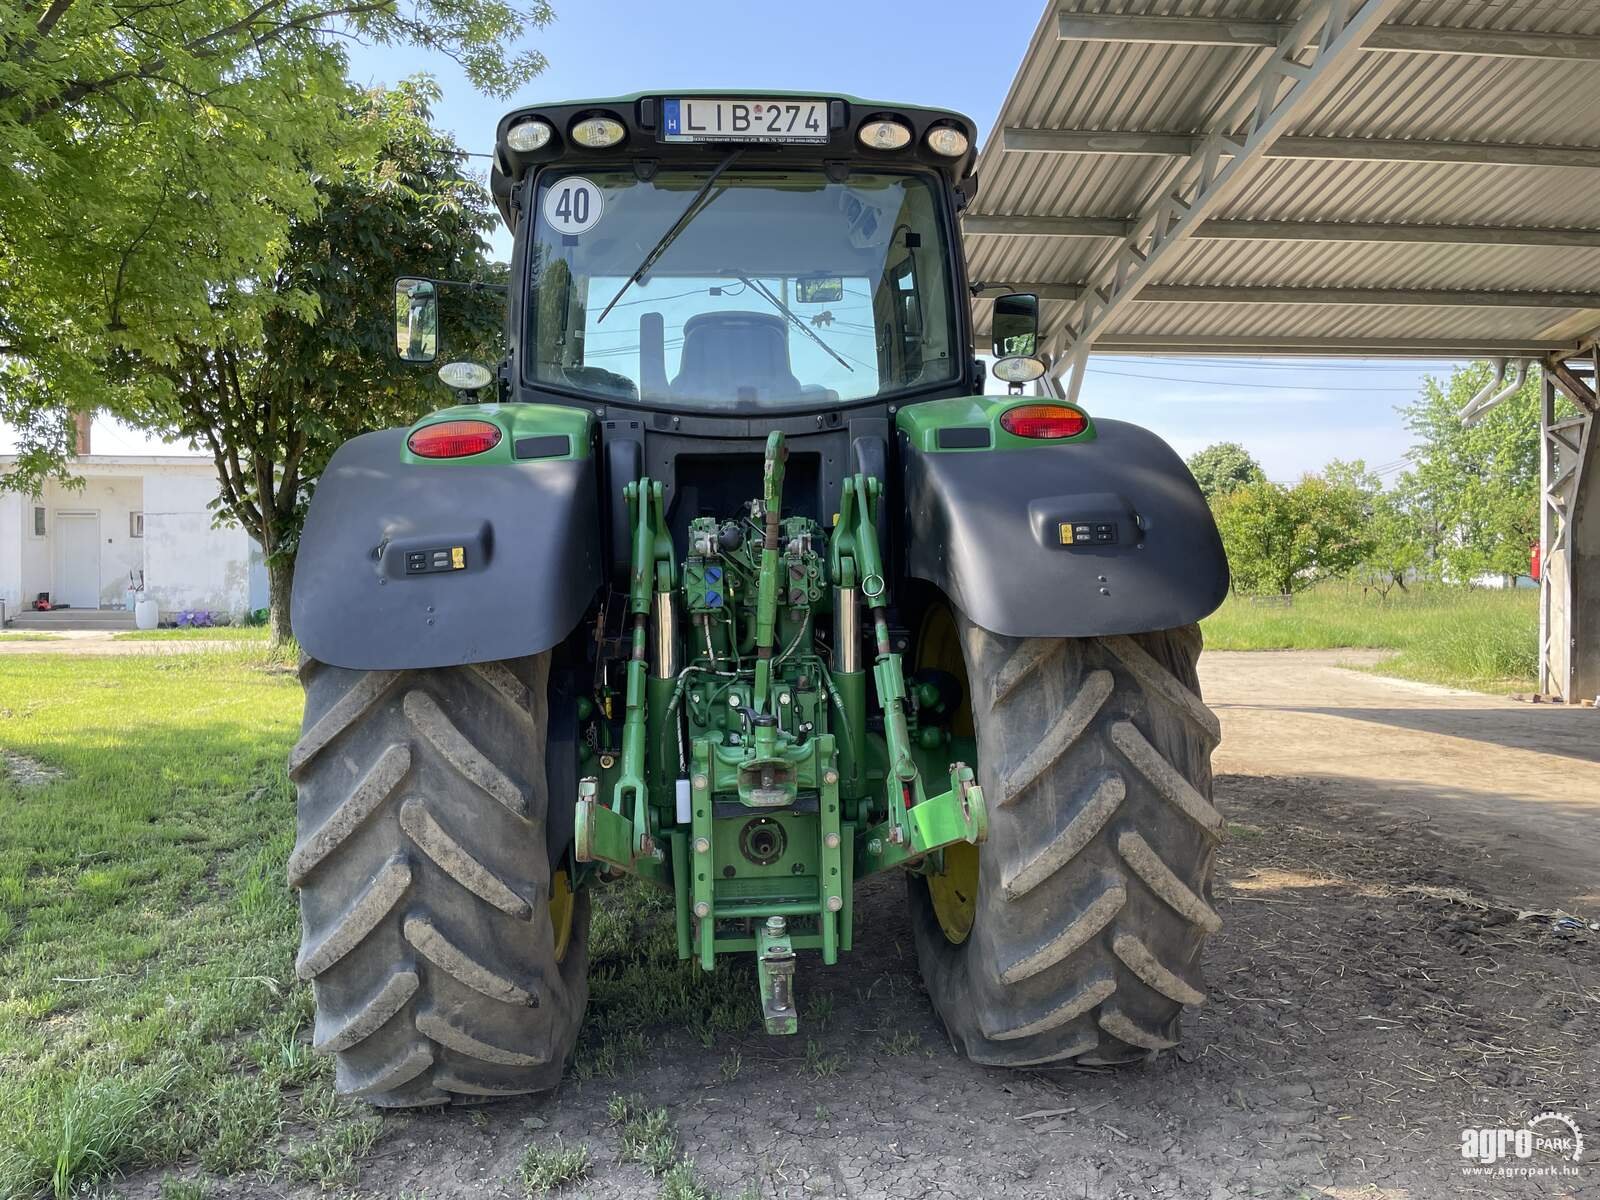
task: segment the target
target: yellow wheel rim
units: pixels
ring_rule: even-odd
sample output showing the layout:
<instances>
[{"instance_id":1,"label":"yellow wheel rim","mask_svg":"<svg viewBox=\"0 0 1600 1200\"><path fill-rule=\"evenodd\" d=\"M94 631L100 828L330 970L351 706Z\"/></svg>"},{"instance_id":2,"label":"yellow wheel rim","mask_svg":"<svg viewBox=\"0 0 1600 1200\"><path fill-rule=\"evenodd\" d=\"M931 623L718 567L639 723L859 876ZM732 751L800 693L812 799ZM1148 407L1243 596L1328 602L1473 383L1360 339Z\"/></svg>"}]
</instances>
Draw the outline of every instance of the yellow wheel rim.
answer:
<instances>
[{"instance_id":1,"label":"yellow wheel rim","mask_svg":"<svg viewBox=\"0 0 1600 1200\"><path fill-rule=\"evenodd\" d=\"M963 842L944 848L944 872L928 876L928 887L935 915L946 938L951 944L961 944L967 939L974 923L978 890L980 858L977 846Z\"/></svg>"},{"instance_id":2,"label":"yellow wheel rim","mask_svg":"<svg viewBox=\"0 0 1600 1200\"><path fill-rule=\"evenodd\" d=\"M557 962L563 962L570 946L573 924L575 901L567 872L563 869L555 872L551 881L548 907L554 935L554 954Z\"/></svg>"},{"instance_id":3,"label":"yellow wheel rim","mask_svg":"<svg viewBox=\"0 0 1600 1200\"><path fill-rule=\"evenodd\" d=\"M943 850L943 872L928 876L927 882L935 916L947 940L953 944L962 944L969 936L975 919L980 863L978 847L967 843L956 843ZM963 688L963 703L951 721L952 732L960 736L973 736L973 725L966 669L958 628L950 610L942 604L930 609L924 620L918 641L917 669L946 671L960 681Z\"/></svg>"}]
</instances>

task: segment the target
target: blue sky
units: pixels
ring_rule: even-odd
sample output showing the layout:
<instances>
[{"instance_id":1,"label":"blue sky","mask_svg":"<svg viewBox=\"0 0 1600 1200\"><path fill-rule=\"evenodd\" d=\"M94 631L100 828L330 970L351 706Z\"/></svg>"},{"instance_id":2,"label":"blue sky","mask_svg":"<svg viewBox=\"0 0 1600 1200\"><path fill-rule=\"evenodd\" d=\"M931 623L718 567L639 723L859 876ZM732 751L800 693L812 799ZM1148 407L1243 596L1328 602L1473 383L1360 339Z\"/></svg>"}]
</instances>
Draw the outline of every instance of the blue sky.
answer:
<instances>
[{"instance_id":1,"label":"blue sky","mask_svg":"<svg viewBox=\"0 0 1600 1200\"><path fill-rule=\"evenodd\" d=\"M970 115L987 135L1041 11L1040 0L994 0L979 6L947 0L813 0L788 4L755 4L745 0L554 0L557 20L528 39L550 59L547 72L506 101L483 97L445 57L408 49L352 47L351 75L366 84L387 84L416 73L433 74L445 93L435 117L467 150L488 152L499 115L517 105L645 90L714 87L840 92L951 107ZM1185 455L1216 440L1239 440L1261 460L1271 478L1289 480L1334 458L1365 458L1371 467L1398 463L1410 441L1394 408L1414 397L1425 372L1449 373L1449 363L1344 360L1321 364L1281 360L1169 359L1097 358L1081 398L1091 412L1147 424ZM101 423L95 449L107 452L148 452L145 438ZM502 235L496 245L507 256L510 242Z\"/></svg>"}]
</instances>

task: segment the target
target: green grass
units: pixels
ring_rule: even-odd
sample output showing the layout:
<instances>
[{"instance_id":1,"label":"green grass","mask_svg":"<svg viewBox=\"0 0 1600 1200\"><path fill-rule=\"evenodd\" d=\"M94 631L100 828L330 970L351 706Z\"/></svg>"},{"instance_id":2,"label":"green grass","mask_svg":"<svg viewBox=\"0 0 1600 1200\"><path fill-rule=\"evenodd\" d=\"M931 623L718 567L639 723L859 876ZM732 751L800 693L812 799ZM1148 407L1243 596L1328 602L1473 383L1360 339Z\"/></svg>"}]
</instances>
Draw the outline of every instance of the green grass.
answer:
<instances>
[{"instance_id":1,"label":"green grass","mask_svg":"<svg viewBox=\"0 0 1600 1200\"><path fill-rule=\"evenodd\" d=\"M1415 584L1409 592L1392 591L1385 601L1354 586L1331 583L1297 595L1290 607L1262 605L1234 596L1202 623L1207 650L1247 650L1369 648L1398 651L1375 668L1378 673L1453 686L1490 691L1530 690L1534 685L1539 597L1536 589L1490 590Z\"/></svg>"},{"instance_id":2,"label":"green grass","mask_svg":"<svg viewBox=\"0 0 1600 1200\"><path fill-rule=\"evenodd\" d=\"M0 642L20 642L58 640L64 640L57 634L44 632L24 631L15 631L13 632L0 632Z\"/></svg>"},{"instance_id":3,"label":"green grass","mask_svg":"<svg viewBox=\"0 0 1600 1200\"><path fill-rule=\"evenodd\" d=\"M609 1120L621 1126L619 1138L622 1161L637 1163L658 1178L667 1174L677 1162L679 1146L677 1131L665 1108L648 1109L638 1094L627 1096L615 1095L608 1101L607 1112Z\"/></svg>"},{"instance_id":4,"label":"green grass","mask_svg":"<svg viewBox=\"0 0 1600 1200\"><path fill-rule=\"evenodd\" d=\"M673 1165L663 1176L658 1196L659 1200L716 1200L716 1196L698 1182L693 1164L686 1160Z\"/></svg>"},{"instance_id":5,"label":"green grass","mask_svg":"<svg viewBox=\"0 0 1600 1200\"><path fill-rule=\"evenodd\" d=\"M592 1165L589 1150L582 1145L569 1147L557 1136L552 1146L531 1145L526 1149L519 1164L518 1174L526 1196L533 1200L567 1184L586 1178Z\"/></svg>"},{"instance_id":6,"label":"green grass","mask_svg":"<svg viewBox=\"0 0 1600 1200\"><path fill-rule=\"evenodd\" d=\"M621 1161L639 1164L659 1181L658 1200L717 1200L716 1196L699 1183L692 1159L680 1155L680 1139L665 1107L649 1109L638 1094L626 1096L615 1094L607 1102L607 1115L612 1124L620 1127L618 1134Z\"/></svg>"},{"instance_id":7,"label":"green grass","mask_svg":"<svg viewBox=\"0 0 1600 1200\"><path fill-rule=\"evenodd\" d=\"M114 640L145 640L156 641L179 640L255 641L265 641L269 636L269 628L264 625L231 625L225 626L162 628L122 632L114 634Z\"/></svg>"},{"instance_id":8,"label":"green grass","mask_svg":"<svg viewBox=\"0 0 1600 1200\"><path fill-rule=\"evenodd\" d=\"M724 1035L748 1033L761 1026L761 1012L753 966L748 956L723 956L710 973L677 957L671 894L635 880L594 890L589 969L590 998L572 1069L580 1083L634 1072L648 1060L652 1036L692 1037L709 1050Z\"/></svg>"},{"instance_id":9,"label":"green grass","mask_svg":"<svg viewBox=\"0 0 1600 1200\"><path fill-rule=\"evenodd\" d=\"M381 1130L381 1119L373 1114L360 1119L337 1124L291 1154L287 1162L290 1175L301 1182L315 1183L324 1191L353 1187L359 1180L358 1160L371 1148Z\"/></svg>"},{"instance_id":10,"label":"green grass","mask_svg":"<svg viewBox=\"0 0 1600 1200\"><path fill-rule=\"evenodd\" d=\"M845 1064L844 1055L825 1053L820 1042L808 1037L803 1060L803 1069L814 1080L818 1081L836 1076Z\"/></svg>"},{"instance_id":11,"label":"green grass","mask_svg":"<svg viewBox=\"0 0 1600 1200\"><path fill-rule=\"evenodd\" d=\"M271 1164L280 1130L313 1120L324 1137L349 1113L330 1096L327 1061L308 1054L311 992L291 982L297 914L283 871L294 830L293 796L282 767L301 714L299 685L263 648L173 656L0 658L0 743L62 774L26 789L0 776L0 1196L67 1195L82 1184L129 1167L196 1159L207 1172L224 1173ZM346 1134L293 1162L296 1174L321 1181L347 1178L343 1152L354 1154L363 1134Z\"/></svg>"}]
</instances>

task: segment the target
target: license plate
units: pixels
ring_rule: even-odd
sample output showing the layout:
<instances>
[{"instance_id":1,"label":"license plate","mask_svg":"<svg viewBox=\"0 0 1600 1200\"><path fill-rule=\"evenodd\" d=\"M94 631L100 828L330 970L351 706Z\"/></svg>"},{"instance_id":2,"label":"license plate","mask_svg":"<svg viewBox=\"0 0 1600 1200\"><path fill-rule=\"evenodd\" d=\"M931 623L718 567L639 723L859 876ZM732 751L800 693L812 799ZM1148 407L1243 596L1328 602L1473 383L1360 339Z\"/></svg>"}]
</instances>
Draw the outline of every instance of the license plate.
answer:
<instances>
[{"instance_id":1,"label":"license plate","mask_svg":"<svg viewBox=\"0 0 1600 1200\"><path fill-rule=\"evenodd\" d=\"M661 140L668 142L760 142L827 143L830 138L828 122L828 102L823 100L748 99L744 100L670 98L664 100Z\"/></svg>"}]
</instances>

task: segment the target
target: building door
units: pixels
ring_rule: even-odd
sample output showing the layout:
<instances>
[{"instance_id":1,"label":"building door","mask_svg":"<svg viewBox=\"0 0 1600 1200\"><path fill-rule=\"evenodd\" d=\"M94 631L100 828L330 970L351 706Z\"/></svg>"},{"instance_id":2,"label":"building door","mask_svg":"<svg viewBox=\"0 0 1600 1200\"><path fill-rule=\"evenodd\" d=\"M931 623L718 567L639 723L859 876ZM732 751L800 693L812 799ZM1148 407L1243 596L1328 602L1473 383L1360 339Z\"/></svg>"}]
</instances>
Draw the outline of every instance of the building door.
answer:
<instances>
[{"instance_id":1,"label":"building door","mask_svg":"<svg viewBox=\"0 0 1600 1200\"><path fill-rule=\"evenodd\" d=\"M55 549L52 600L55 604L84 609L98 609L100 601L100 555L99 514L94 512L59 512L55 514L53 537Z\"/></svg>"}]
</instances>

